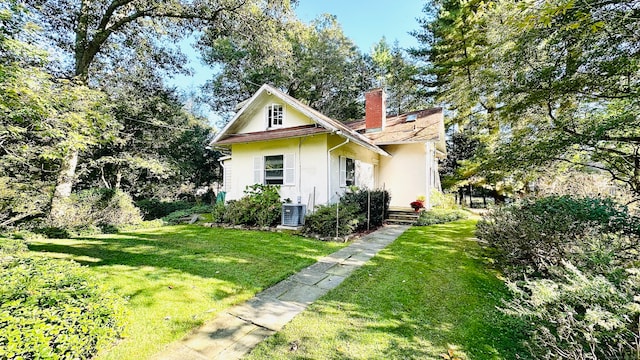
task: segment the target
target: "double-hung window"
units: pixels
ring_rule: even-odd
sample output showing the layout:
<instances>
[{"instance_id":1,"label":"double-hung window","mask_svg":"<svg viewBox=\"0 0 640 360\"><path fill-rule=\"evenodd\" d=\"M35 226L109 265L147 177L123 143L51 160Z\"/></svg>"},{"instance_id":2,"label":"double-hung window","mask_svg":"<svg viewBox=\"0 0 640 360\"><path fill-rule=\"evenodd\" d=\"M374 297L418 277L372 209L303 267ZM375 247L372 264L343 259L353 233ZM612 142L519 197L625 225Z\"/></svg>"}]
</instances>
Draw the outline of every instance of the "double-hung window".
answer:
<instances>
[{"instance_id":1,"label":"double-hung window","mask_svg":"<svg viewBox=\"0 0 640 360\"><path fill-rule=\"evenodd\" d=\"M276 155L272 156L264 156L264 184L283 184L284 180L284 162L283 155Z\"/></svg>"},{"instance_id":2,"label":"double-hung window","mask_svg":"<svg viewBox=\"0 0 640 360\"><path fill-rule=\"evenodd\" d=\"M278 104L272 104L267 106L266 110L267 126L269 128L277 127L281 127L283 124L284 113L284 109L282 105Z\"/></svg>"}]
</instances>

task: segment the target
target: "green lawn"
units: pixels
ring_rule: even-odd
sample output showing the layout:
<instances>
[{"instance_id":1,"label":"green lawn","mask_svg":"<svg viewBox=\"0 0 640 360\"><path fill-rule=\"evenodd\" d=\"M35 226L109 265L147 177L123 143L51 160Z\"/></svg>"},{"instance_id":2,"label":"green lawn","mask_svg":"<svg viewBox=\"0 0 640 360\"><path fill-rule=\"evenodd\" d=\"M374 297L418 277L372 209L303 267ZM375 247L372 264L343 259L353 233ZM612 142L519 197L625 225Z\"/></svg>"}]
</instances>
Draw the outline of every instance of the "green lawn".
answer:
<instances>
[{"instance_id":1,"label":"green lawn","mask_svg":"<svg viewBox=\"0 0 640 360\"><path fill-rule=\"evenodd\" d=\"M497 308L507 293L504 283L488 267L480 249L473 237L475 221L467 220L447 224L424 227L413 227L356 272L339 287L322 298L297 317L282 331L261 344L250 354L249 359L440 359L450 347L463 359L508 359L527 358L520 344L523 330L521 325L500 313Z\"/></svg>"},{"instance_id":2,"label":"green lawn","mask_svg":"<svg viewBox=\"0 0 640 360\"><path fill-rule=\"evenodd\" d=\"M161 350L164 345L182 337L191 330L229 306L245 301L261 290L287 277L323 256L338 250L343 244L322 242L285 234L264 232L208 228L197 226L173 226L141 231L60 240L51 239L28 243L31 251L48 253L52 257L70 258L88 266L105 285L128 299L128 331L124 340L108 352L101 355L99 359L144 359Z\"/></svg>"}]
</instances>

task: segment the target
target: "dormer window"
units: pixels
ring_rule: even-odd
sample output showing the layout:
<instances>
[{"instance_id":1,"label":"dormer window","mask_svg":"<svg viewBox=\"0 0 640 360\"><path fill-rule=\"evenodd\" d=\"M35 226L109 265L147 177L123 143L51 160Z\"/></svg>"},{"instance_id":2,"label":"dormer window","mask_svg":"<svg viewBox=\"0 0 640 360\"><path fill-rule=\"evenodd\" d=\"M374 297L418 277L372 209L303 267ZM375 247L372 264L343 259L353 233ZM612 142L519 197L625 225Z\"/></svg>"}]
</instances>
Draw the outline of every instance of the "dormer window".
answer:
<instances>
[{"instance_id":1,"label":"dormer window","mask_svg":"<svg viewBox=\"0 0 640 360\"><path fill-rule=\"evenodd\" d=\"M277 127L281 127L283 124L284 110L282 105L278 104L272 104L267 107L266 111L267 123L267 127L270 128Z\"/></svg>"}]
</instances>

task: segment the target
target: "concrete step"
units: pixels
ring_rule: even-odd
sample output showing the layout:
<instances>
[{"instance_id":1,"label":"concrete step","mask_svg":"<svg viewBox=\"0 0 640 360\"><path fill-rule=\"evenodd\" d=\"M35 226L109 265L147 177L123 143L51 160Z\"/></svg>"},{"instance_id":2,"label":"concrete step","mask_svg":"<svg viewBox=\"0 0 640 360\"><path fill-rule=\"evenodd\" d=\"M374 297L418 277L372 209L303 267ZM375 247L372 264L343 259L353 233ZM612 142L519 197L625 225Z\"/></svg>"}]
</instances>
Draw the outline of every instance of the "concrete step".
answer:
<instances>
[{"instance_id":1,"label":"concrete step","mask_svg":"<svg viewBox=\"0 0 640 360\"><path fill-rule=\"evenodd\" d=\"M386 219L387 224L396 224L413 225L417 220L420 214L410 209L390 209L387 221Z\"/></svg>"},{"instance_id":2,"label":"concrete step","mask_svg":"<svg viewBox=\"0 0 640 360\"><path fill-rule=\"evenodd\" d=\"M389 218L402 219L416 219L420 216L417 214L389 214Z\"/></svg>"},{"instance_id":3,"label":"concrete step","mask_svg":"<svg viewBox=\"0 0 640 360\"><path fill-rule=\"evenodd\" d=\"M418 220L416 219L410 219L412 220L406 219L387 219L386 222L387 224L406 225L413 225Z\"/></svg>"}]
</instances>

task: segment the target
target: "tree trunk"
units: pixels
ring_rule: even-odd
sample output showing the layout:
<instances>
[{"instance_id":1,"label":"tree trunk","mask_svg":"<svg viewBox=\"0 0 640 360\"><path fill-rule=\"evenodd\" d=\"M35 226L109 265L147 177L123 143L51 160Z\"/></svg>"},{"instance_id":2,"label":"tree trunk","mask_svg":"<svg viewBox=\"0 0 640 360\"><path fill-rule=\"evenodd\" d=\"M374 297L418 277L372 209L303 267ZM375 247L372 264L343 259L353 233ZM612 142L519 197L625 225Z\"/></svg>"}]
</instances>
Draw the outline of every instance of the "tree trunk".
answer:
<instances>
[{"instance_id":1,"label":"tree trunk","mask_svg":"<svg viewBox=\"0 0 640 360\"><path fill-rule=\"evenodd\" d=\"M116 171L116 179L114 188L119 190L121 188L122 172L119 166L118 167Z\"/></svg>"},{"instance_id":2,"label":"tree trunk","mask_svg":"<svg viewBox=\"0 0 640 360\"><path fill-rule=\"evenodd\" d=\"M469 193L469 207L472 208L473 208L473 204L472 191L472 185L470 184L468 185Z\"/></svg>"},{"instance_id":3,"label":"tree trunk","mask_svg":"<svg viewBox=\"0 0 640 360\"><path fill-rule=\"evenodd\" d=\"M62 160L60 172L58 175L57 183L51 203L51 209L50 214L51 220L55 223L57 223L64 218L66 210L65 201L71 194L75 178L75 174L78 161L79 151L76 149L71 149L68 153Z\"/></svg>"}]
</instances>

